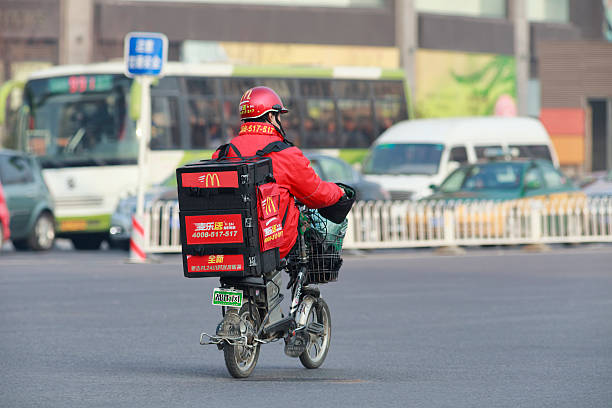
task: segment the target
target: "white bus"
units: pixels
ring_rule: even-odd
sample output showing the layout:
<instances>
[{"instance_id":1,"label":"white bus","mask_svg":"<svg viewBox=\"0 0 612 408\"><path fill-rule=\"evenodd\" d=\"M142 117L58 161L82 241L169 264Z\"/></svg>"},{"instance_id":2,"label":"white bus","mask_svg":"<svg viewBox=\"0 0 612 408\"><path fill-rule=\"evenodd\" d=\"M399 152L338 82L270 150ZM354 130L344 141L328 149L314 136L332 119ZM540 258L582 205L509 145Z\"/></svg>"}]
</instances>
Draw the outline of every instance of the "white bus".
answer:
<instances>
[{"instance_id":1,"label":"white bus","mask_svg":"<svg viewBox=\"0 0 612 408\"><path fill-rule=\"evenodd\" d=\"M148 164L148 184L153 185L172 178L176 167L186 162L208 157L215 148L237 134L240 124L237 112L238 101L245 90L255 85L266 85L276 90L290 110L284 122L289 138L302 148L333 149L332 153L353 161L361 159L377 135L395 123L408 118L407 92L402 71L370 68L326 68L254 67L223 65L192 65L180 63L168 63L163 77L152 86L152 128ZM103 63L77 66L57 66L31 75L24 85L23 98L16 138L17 148L31 152L39 157L45 179L55 199L57 223L57 236L70 238L77 249L96 249L108 236L111 215L121 197L135 191L137 176L136 162L138 145L136 129L136 120L140 111L138 83L123 75L124 63ZM0 100L0 108L4 112L6 100Z\"/></svg>"}]
</instances>

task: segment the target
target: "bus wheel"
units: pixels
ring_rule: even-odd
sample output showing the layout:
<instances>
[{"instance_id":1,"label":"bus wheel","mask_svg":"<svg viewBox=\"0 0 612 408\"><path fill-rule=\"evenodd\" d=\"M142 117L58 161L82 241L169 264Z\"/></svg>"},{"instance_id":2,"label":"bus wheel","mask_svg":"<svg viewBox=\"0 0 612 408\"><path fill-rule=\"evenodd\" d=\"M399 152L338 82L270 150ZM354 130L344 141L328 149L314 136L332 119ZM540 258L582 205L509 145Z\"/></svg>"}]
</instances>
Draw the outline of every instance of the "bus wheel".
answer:
<instances>
[{"instance_id":1,"label":"bus wheel","mask_svg":"<svg viewBox=\"0 0 612 408\"><path fill-rule=\"evenodd\" d=\"M78 250L96 250L100 248L100 246L104 239L102 237L90 236L83 236L81 237L77 237L71 238L74 248Z\"/></svg>"}]
</instances>

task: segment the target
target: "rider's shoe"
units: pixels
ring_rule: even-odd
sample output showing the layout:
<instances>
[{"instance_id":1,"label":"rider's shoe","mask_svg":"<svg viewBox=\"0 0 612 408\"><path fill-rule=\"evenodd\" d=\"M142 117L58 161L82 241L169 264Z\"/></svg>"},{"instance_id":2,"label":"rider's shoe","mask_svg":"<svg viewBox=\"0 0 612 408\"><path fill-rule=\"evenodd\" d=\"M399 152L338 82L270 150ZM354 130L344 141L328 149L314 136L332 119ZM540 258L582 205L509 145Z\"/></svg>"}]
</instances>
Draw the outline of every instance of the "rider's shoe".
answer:
<instances>
[{"instance_id":1,"label":"rider's shoe","mask_svg":"<svg viewBox=\"0 0 612 408\"><path fill-rule=\"evenodd\" d=\"M285 339L285 347L284 351L287 356L292 357L299 357L306 349L308 342L308 334L303 330L299 330L301 331L290 333L292 334Z\"/></svg>"}]
</instances>

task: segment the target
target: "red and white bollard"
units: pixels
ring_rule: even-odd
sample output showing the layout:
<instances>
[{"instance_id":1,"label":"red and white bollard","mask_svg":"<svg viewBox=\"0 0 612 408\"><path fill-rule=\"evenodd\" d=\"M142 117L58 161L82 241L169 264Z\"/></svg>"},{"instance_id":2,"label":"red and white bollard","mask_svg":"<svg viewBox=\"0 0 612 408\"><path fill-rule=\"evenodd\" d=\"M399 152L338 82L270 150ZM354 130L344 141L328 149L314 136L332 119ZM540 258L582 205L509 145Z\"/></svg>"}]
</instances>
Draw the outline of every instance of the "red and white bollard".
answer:
<instances>
[{"instance_id":1,"label":"red and white bollard","mask_svg":"<svg viewBox=\"0 0 612 408\"><path fill-rule=\"evenodd\" d=\"M144 249L144 244L145 240L144 233L144 228L142 222L138 219L137 215L133 215L132 220L132 229L130 241L130 245L129 262L136 263L143 263L147 261L146 256Z\"/></svg>"}]
</instances>

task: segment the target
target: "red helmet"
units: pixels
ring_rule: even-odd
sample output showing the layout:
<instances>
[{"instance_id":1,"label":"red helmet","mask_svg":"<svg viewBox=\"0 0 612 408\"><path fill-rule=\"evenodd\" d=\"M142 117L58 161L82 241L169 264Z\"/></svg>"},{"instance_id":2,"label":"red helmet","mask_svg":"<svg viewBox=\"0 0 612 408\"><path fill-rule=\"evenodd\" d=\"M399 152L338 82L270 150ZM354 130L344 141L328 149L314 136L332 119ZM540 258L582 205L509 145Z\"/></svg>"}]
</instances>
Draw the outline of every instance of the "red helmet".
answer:
<instances>
[{"instance_id":1,"label":"red helmet","mask_svg":"<svg viewBox=\"0 0 612 408\"><path fill-rule=\"evenodd\" d=\"M284 106L280 98L276 92L270 88L264 86L260 86L249 89L245 92L242 97L239 104L239 109L241 120L257 118L269 112L287 113L288 111Z\"/></svg>"}]
</instances>

